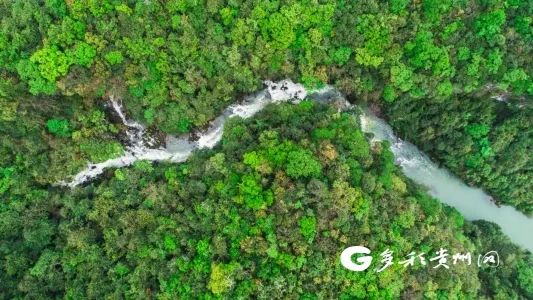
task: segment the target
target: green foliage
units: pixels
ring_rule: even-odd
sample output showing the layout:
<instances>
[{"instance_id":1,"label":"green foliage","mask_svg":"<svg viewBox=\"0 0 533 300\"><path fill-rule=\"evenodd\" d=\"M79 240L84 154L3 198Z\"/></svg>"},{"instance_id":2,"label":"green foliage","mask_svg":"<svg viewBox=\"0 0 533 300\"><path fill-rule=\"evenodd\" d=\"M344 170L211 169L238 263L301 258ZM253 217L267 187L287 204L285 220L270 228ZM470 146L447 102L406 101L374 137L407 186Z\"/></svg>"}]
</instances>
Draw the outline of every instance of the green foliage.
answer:
<instances>
[{"instance_id":1,"label":"green foliage","mask_svg":"<svg viewBox=\"0 0 533 300\"><path fill-rule=\"evenodd\" d=\"M174 103L170 103L167 109L163 110L158 110L155 114L155 119L163 120L160 126L162 130L166 132L170 132L185 133L189 131L192 124L190 120L184 113L183 108L178 105ZM145 116L149 122L154 116L152 116L152 112L148 112Z\"/></svg>"},{"instance_id":2,"label":"green foliage","mask_svg":"<svg viewBox=\"0 0 533 300\"><path fill-rule=\"evenodd\" d=\"M12 183L12 177L14 173L14 168L10 167L6 168L0 167L0 195L5 194Z\"/></svg>"},{"instance_id":3,"label":"green foliage","mask_svg":"<svg viewBox=\"0 0 533 300\"><path fill-rule=\"evenodd\" d=\"M121 52L119 51L110 51L105 55L105 59L112 65L120 64L123 62L124 58Z\"/></svg>"},{"instance_id":4,"label":"green foliage","mask_svg":"<svg viewBox=\"0 0 533 300\"><path fill-rule=\"evenodd\" d=\"M124 173L121 169L116 169L114 172L115 178L120 181L124 181L126 179L126 175Z\"/></svg>"},{"instance_id":5,"label":"green foliage","mask_svg":"<svg viewBox=\"0 0 533 300\"><path fill-rule=\"evenodd\" d=\"M34 95L42 94L49 95L54 94L56 88L55 83L47 80L41 75L38 65L33 62L29 60L20 60L16 67L19 75L23 79L28 81L29 89L30 93Z\"/></svg>"},{"instance_id":6,"label":"green foliage","mask_svg":"<svg viewBox=\"0 0 533 300\"><path fill-rule=\"evenodd\" d=\"M312 241L315 237L317 233L316 228L316 218L313 216L304 216L298 222L301 234L303 235L306 240Z\"/></svg>"},{"instance_id":7,"label":"green foliage","mask_svg":"<svg viewBox=\"0 0 533 300\"><path fill-rule=\"evenodd\" d=\"M127 266L121 263L118 263L115 268L114 271L119 277L122 277L129 273L130 270L129 270Z\"/></svg>"},{"instance_id":8,"label":"green foliage","mask_svg":"<svg viewBox=\"0 0 533 300\"><path fill-rule=\"evenodd\" d=\"M497 73L501 66L503 61L502 56L502 55L499 50L499 49L494 50L496 51L491 51L488 56L487 64L487 68L490 73L495 74Z\"/></svg>"},{"instance_id":9,"label":"green foliage","mask_svg":"<svg viewBox=\"0 0 533 300\"><path fill-rule=\"evenodd\" d=\"M303 149L298 150L289 152L287 155L287 160L286 169L287 175L292 178L313 177L319 177L321 173L321 167L320 163L316 160L311 152L307 150Z\"/></svg>"},{"instance_id":10,"label":"green foliage","mask_svg":"<svg viewBox=\"0 0 533 300\"><path fill-rule=\"evenodd\" d=\"M387 102L393 102L396 98L397 96L394 90L394 88L389 85L388 85L384 87L383 92L383 99Z\"/></svg>"},{"instance_id":11,"label":"green foliage","mask_svg":"<svg viewBox=\"0 0 533 300\"><path fill-rule=\"evenodd\" d=\"M76 45L72 54L73 57L72 62L75 64L81 65L86 67L90 67L91 66L96 55L96 49L88 44L84 42L81 42Z\"/></svg>"},{"instance_id":12,"label":"green foliage","mask_svg":"<svg viewBox=\"0 0 533 300\"><path fill-rule=\"evenodd\" d=\"M56 263L59 258L59 254L53 252L49 250L43 252L36 263L34 267L30 269L29 273L33 276L34 276L38 278L42 278L46 276L51 270Z\"/></svg>"},{"instance_id":13,"label":"green foliage","mask_svg":"<svg viewBox=\"0 0 533 300\"><path fill-rule=\"evenodd\" d=\"M518 271L518 278L519 286L524 290L527 295L533 295L533 266L529 265L524 261L522 261L517 265Z\"/></svg>"},{"instance_id":14,"label":"green foliage","mask_svg":"<svg viewBox=\"0 0 533 300\"><path fill-rule=\"evenodd\" d=\"M403 92L407 92L408 91L413 87L413 83L412 79L413 73L407 66L403 65L397 65L399 66L394 66L391 68L390 75L390 79L392 84Z\"/></svg>"},{"instance_id":15,"label":"green foliage","mask_svg":"<svg viewBox=\"0 0 533 300\"><path fill-rule=\"evenodd\" d=\"M264 159L254 151L247 153L244 154L243 158L243 162L248 165L250 165L253 169L257 169L260 165L264 163Z\"/></svg>"},{"instance_id":16,"label":"green foliage","mask_svg":"<svg viewBox=\"0 0 533 300\"><path fill-rule=\"evenodd\" d=\"M454 36L454 35L459 29L463 25L462 22L458 21L454 21L456 22L451 23L445 27L443 32L441 34L442 38L445 39L449 39Z\"/></svg>"},{"instance_id":17,"label":"green foliage","mask_svg":"<svg viewBox=\"0 0 533 300\"><path fill-rule=\"evenodd\" d=\"M121 144L117 142L102 142L90 141L92 142L82 143L79 146L81 151L93 162L101 162L111 158L117 157L123 154L123 148Z\"/></svg>"},{"instance_id":18,"label":"green foliage","mask_svg":"<svg viewBox=\"0 0 533 300\"><path fill-rule=\"evenodd\" d=\"M292 24L290 20L284 15L280 13L274 13L269 17L263 32L264 36L272 40L272 45L277 49L283 49L288 48L292 44L295 39L295 35L292 28Z\"/></svg>"},{"instance_id":19,"label":"green foliage","mask_svg":"<svg viewBox=\"0 0 533 300\"><path fill-rule=\"evenodd\" d=\"M330 139L334 138L336 133L335 129L323 128L318 128L313 131L313 138L318 139Z\"/></svg>"},{"instance_id":20,"label":"green foliage","mask_svg":"<svg viewBox=\"0 0 533 300\"><path fill-rule=\"evenodd\" d=\"M133 118L144 121L156 132L181 134L206 125L227 106L261 87L262 79L293 78L314 89L332 83L351 98L381 111L401 137L413 142L469 184L484 188L497 200L531 214L531 96L533 92L531 65L531 9L528 1L325 1L237 2L201 1L101 1L15 0L2 2L0 15L0 234L3 244L0 255L0 299L158 298L162 299L259 298L354 298L531 299L530 259L487 225L467 222L418 189L395 169L387 144L371 147L353 116L323 110L305 103L300 106L272 108L251 121L230 120L220 147L197 154L185 165L137 163L131 168L108 172L100 179L74 191L60 190L52 185L85 167L88 160L99 162L124 152L116 136L122 129L100 110L108 94L123 98ZM422 269L361 276L338 268L338 250L365 240L374 245L399 245L398 256L448 243L460 250L502 249L506 262L498 272L454 270L442 278ZM305 236L300 229L303 216L314 216L316 234ZM490 97L501 96L506 102L498 102Z\"/></svg>"},{"instance_id":21,"label":"green foliage","mask_svg":"<svg viewBox=\"0 0 533 300\"><path fill-rule=\"evenodd\" d=\"M452 5L452 1L446 0L443 1L439 0L426 0L422 1L422 6L425 16L429 21L433 23L439 21L439 20L443 15L446 11L450 9Z\"/></svg>"},{"instance_id":22,"label":"green foliage","mask_svg":"<svg viewBox=\"0 0 533 300\"><path fill-rule=\"evenodd\" d=\"M10 288L0 291L5 299L28 295L37 298L48 298L52 295L79 298L151 297L172 299L227 298L311 297L338 298L357 295L364 298L397 298L407 294L417 298L437 290L454 298L486 296L506 288L512 296L527 295L531 262L526 254L515 249L501 253L506 262L495 275L482 268L477 273L465 268L451 267L446 277L435 281L430 268L408 269L402 272L388 270L380 277L367 272L365 279L338 266L338 255L345 247L365 241L370 245L398 245L394 257L406 257L409 252L449 245L450 251L477 251L502 248L498 241L502 236L499 232L478 233L487 228L466 221L457 213L433 199L402 175L395 165L387 143L371 147L360 130L357 119L350 113L340 113L334 108L305 102L298 105L286 104L272 105L251 119L231 119L226 125L222 143L214 149L196 152L185 164L137 162L132 168L118 169L85 187L70 189L49 188L47 192L31 185L33 180L23 168L31 167L14 158L15 166L0 169L1 212L0 235L5 243L0 280ZM102 135L110 134L110 127L101 111L91 110L72 117L73 138L100 151L107 147ZM484 136L494 133L473 126L469 130ZM515 281L508 281L505 274L518 274ZM93 159L104 159L105 153L95 152ZM376 288L385 277L387 289ZM502 241L503 248L514 247L507 241ZM24 119L30 127L32 120ZM319 274L332 274L329 278Z\"/></svg>"},{"instance_id":23,"label":"green foliage","mask_svg":"<svg viewBox=\"0 0 533 300\"><path fill-rule=\"evenodd\" d=\"M362 47L355 50L356 54L356 61L363 66L371 66L377 68L384 60L384 55L391 41L390 30L381 19L373 15L360 15L360 21L356 27L356 30L363 35L365 42Z\"/></svg>"},{"instance_id":24,"label":"green foliage","mask_svg":"<svg viewBox=\"0 0 533 300\"><path fill-rule=\"evenodd\" d=\"M489 125L485 124L471 124L466 127L467 133L478 143L480 150L481 157L487 157L493 154L487 135L489 134L490 129ZM470 165L476 167L478 163L471 162Z\"/></svg>"},{"instance_id":25,"label":"green foliage","mask_svg":"<svg viewBox=\"0 0 533 300\"><path fill-rule=\"evenodd\" d=\"M16 117L17 110L19 106L19 102L17 101L10 101L7 99L0 96L0 106L2 109L0 112L0 121L13 121L17 118Z\"/></svg>"},{"instance_id":26,"label":"green foliage","mask_svg":"<svg viewBox=\"0 0 533 300\"><path fill-rule=\"evenodd\" d=\"M57 78L62 76L66 74L72 62L70 58L56 46L52 45L53 46L47 46L37 51L31 56L30 61L37 64L41 76L51 82L55 82Z\"/></svg>"},{"instance_id":27,"label":"green foliage","mask_svg":"<svg viewBox=\"0 0 533 300\"><path fill-rule=\"evenodd\" d=\"M519 69L514 69L509 71L504 74L503 80L505 84L513 88L514 91L519 95L523 94L527 92L528 94L533 95L533 82L528 74L522 69L518 68Z\"/></svg>"},{"instance_id":28,"label":"green foliage","mask_svg":"<svg viewBox=\"0 0 533 300\"><path fill-rule=\"evenodd\" d=\"M239 186L239 195L238 202L243 202L248 207L254 210L262 209L271 204L273 200L273 194L269 191L263 191L262 187L255 177L251 175L244 175Z\"/></svg>"},{"instance_id":29,"label":"green foliage","mask_svg":"<svg viewBox=\"0 0 533 300\"><path fill-rule=\"evenodd\" d=\"M457 59L461 61L467 60L470 58L471 52L469 48L467 47L459 47L457 51Z\"/></svg>"},{"instance_id":30,"label":"green foliage","mask_svg":"<svg viewBox=\"0 0 533 300\"><path fill-rule=\"evenodd\" d=\"M50 36L54 44L63 48L66 48L75 44L77 40L82 40L86 31L86 24L80 21L67 16L61 20L61 23L52 25L48 30L48 36Z\"/></svg>"},{"instance_id":31,"label":"green foliage","mask_svg":"<svg viewBox=\"0 0 533 300\"><path fill-rule=\"evenodd\" d=\"M53 134L58 137L65 137L70 136L71 132L70 125L69 121L64 119L51 119L47 121L46 126L49 132Z\"/></svg>"},{"instance_id":32,"label":"green foliage","mask_svg":"<svg viewBox=\"0 0 533 300\"><path fill-rule=\"evenodd\" d=\"M414 40L406 43L404 47L406 56L409 58L409 61L415 68L427 70L431 70L433 76L440 77L449 77L453 75L454 71L450 63L447 51L447 49L439 47L435 44L432 31L422 31L417 33Z\"/></svg>"},{"instance_id":33,"label":"green foliage","mask_svg":"<svg viewBox=\"0 0 533 300\"><path fill-rule=\"evenodd\" d=\"M377 68L384 60L384 58L378 56L374 56L370 51L364 48L359 48L355 50L356 54L356 61L360 64L364 66L371 66Z\"/></svg>"},{"instance_id":34,"label":"green foliage","mask_svg":"<svg viewBox=\"0 0 533 300\"><path fill-rule=\"evenodd\" d=\"M340 47L333 52L332 58L335 63L342 66L348 62L350 57L352 53L352 49L348 47Z\"/></svg>"},{"instance_id":35,"label":"green foliage","mask_svg":"<svg viewBox=\"0 0 533 300\"><path fill-rule=\"evenodd\" d=\"M164 249L167 251L171 252L176 250L177 249L177 245L176 240L173 236L167 235L165 235L164 238L163 242L164 244Z\"/></svg>"},{"instance_id":36,"label":"green foliage","mask_svg":"<svg viewBox=\"0 0 533 300\"><path fill-rule=\"evenodd\" d=\"M478 36L483 37L490 41L494 40L497 34L499 34L501 30L506 18L504 10L498 9L493 11L482 14L475 20L474 27L476 31Z\"/></svg>"},{"instance_id":37,"label":"green foliage","mask_svg":"<svg viewBox=\"0 0 533 300\"><path fill-rule=\"evenodd\" d=\"M515 20L515 27L517 31L518 32L529 40L531 40L532 30L532 25L531 27L532 22L532 18L528 16L520 16L522 17L517 17Z\"/></svg>"},{"instance_id":38,"label":"green foliage","mask_svg":"<svg viewBox=\"0 0 533 300\"><path fill-rule=\"evenodd\" d=\"M478 276L482 285L479 294L480 297L491 297L524 298L526 299L532 297L531 282L531 271L533 266L531 260L531 253L523 255L517 246L512 244L508 237L503 234L497 225L484 221L476 221L473 223L466 223L466 236L470 238L472 242L477 248L484 249L497 249L498 253L500 257L507 257L504 262L508 266L512 266L513 271L505 269L499 271L494 269L487 271L478 270ZM510 274L506 272L512 272L515 279L513 288L501 286L501 283L507 281L506 277ZM495 289L485 288L487 286L493 286L499 284L499 288ZM518 255L512 255L515 253L521 253Z\"/></svg>"},{"instance_id":39,"label":"green foliage","mask_svg":"<svg viewBox=\"0 0 533 300\"><path fill-rule=\"evenodd\" d=\"M394 111L391 116L393 126L402 135L418 144L421 149L440 159L454 172L465 178L469 184L484 187L499 202L513 205L529 214L533 211L533 207L530 200L531 180L531 175L525 166L531 161L531 156L526 154L530 144L531 134L529 130L531 117L531 112L526 109L516 109L493 99L473 97L452 96L449 100L438 103L419 102L416 106L411 105L409 100L402 98L398 99L393 103L397 107L387 109ZM422 112L426 112L424 120L417 119Z\"/></svg>"},{"instance_id":40,"label":"green foliage","mask_svg":"<svg viewBox=\"0 0 533 300\"><path fill-rule=\"evenodd\" d=\"M390 10L392 13L399 14L406 11L405 10L406 8L410 2L410 0L390 0L389 3Z\"/></svg>"},{"instance_id":41,"label":"green foliage","mask_svg":"<svg viewBox=\"0 0 533 300\"><path fill-rule=\"evenodd\" d=\"M490 129L489 125L485 124L471 124L466 127L466 129L467 133L473 137L475 139L480 139L485 136L489 133Z\"/></svg>"},{"instance_id":42,"label":"green foliage","mask_svg":"<svg viewBox=\"0 0 533 300\"><path fill-rule=\"evenodd\" d=\"M394 97L387 85L392 85L396 94L409 92L413 100L435 96L440 101L451 95L449 80L454 89L453 93L471 93L490 83L523 95L532 92L530 79L511 80L512 69L521 69L530 77L530 71L525 58L531 50L531 21L525 3L504 4L493 2L482 3L426 0L419 3L403 0L348 4L331 1L313 5L304 1L256 4L247 0L239 4L223 4L216 1L202 2L171 1L152 5L124 3L75 1L68 5L61 1L11 1L5 5L0 36L0 65L10 72L16 71L33 95L78 95L88 98L113 90L135 98L127 103L136 109L136 117L148 110L145 121L168 133L187 133L192 127L203 126L238 96L258 89L262 78L288 77L298 79L308 87L319 87L326 83L336 83L343 91L365 100L371 92L387 91L380 101L390 102ZM463 63L473 57L466 49L479 49L468 67ZM504 81L501 72L509 73ZM375 95L367 99L377 101ZM82 70L77 65L91 69Z\"/></svg>"},{"instance_id":43,"label":"green foliage","mask_svg":"<svg viewBox=\"0 0 533 300\"><path fill-rule=\"evenodd\" d=\"M66 16L67 12L66 2L59 0L45 0L45 6L53 12L55 16L62 18Z\"/></svg>"},{"instance_id":44,"label":"green foliage","mask_svg":"<svg viewBox=\"0 0 533 300\"><path fill-rule=\"evenodd\" d=\"M212 271L211 270L210 280L208 284L209 289L216 295L220 295L230 289L234 284L234 279L232 278L232 274L239 265L235 263L233 264L215 264L211 267Z\"/></svg>"},{"instance_id":45,"label":"green foliage","mask_svg":"<svg viewBox=\"0 0 533 300\"><path fill-rule=\"evenodd\" d=\"M448 80L437 85L437 93L439 96L446 97L451 96L453 93L453 87L452 83Z\"/></svg>"}]
</instances>

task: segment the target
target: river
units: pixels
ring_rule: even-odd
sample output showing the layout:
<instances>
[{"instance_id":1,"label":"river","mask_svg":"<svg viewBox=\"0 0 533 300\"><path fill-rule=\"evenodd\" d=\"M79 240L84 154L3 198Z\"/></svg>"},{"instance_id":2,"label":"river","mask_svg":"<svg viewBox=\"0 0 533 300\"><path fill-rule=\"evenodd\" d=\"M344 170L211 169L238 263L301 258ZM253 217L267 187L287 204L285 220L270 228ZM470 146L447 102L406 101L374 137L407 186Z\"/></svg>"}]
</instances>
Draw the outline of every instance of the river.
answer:
<instances>
[{"instance_id":1,"label":"river","mask_svg":"<svg viewBox=\"0 0 533 300\"><path fill-rule=\"evenodd\" d=\"M122 156L99 163L91 163L69 182L62 182L59 184L74 187L98 176L107 168L118 168L128 166L139 160L183 162L197 149L214 147L221 140L225 121L234 116L249 118L264 108L268 103L297 102L307 98L322 102L337 101L341 109L354 108L336 90L329 86L316 91L308 91L300 84L296 84L289 80L276 82L265 81L266 89L244 99L242 103L229 106L220 116L213 120L207 130L183 136L166 136L166 146L153 149L145 137L145 127L141 124L127 119L119 100L111 98L109 103L128 129L127 134L130 144ZM511 240L533 252L533 220L510 206L498 207L490 201L491 197L480 189L468 186L444 168L440 168L414 145L398 138L387 123L363 108L360 117L362 131L373 134L373 141L389 141L397 164L410 179L428 188L430 194L444 203L456 208L467 220L486 220L498 224ZM193 141L192 136L199 137Z\"/></svg>"},{"instance_id":2,"label":"river","mask_svg":"<svg viewBox=\"0 0 533 300\"><path fill-rule=\"evenodd\" d=\"M503 205L499 207L490 201L491 197L479 188L469 187L445 168L440 168L413 144L402 140L395 136L390 126L383 120L366 111L361 116L362 131L374 133L374 140L388 140L391 144L391 149L394 154L396 162L402 169L405 175L414 181L428 188L429 194L443 202L455 208L468 220L485 220L493 222L499 225L504 233L516 243L533 252L533 220L510 206Z\"/></svg>"}]
</instances>

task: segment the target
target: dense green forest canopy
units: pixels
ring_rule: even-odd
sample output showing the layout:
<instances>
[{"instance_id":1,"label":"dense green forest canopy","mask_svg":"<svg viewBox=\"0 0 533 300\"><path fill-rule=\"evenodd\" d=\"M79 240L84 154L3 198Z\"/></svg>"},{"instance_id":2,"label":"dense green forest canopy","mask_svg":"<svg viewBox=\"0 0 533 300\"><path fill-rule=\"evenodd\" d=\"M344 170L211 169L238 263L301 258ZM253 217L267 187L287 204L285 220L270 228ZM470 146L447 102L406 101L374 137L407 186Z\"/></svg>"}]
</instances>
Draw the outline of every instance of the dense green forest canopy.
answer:
<instances>
[{"instance_id":1,"label":"dense green forest canopy","mask_svg":"<svg viewBox=\"0 0 533 300\"><path fill-rule=\"evenodd\" d=\"M53 186L85 167L88 161L101 162L124 153L124 127L107 112L106 101L112 94L123 99L130 115L158 134L181 134L205 126L228 105L261 88L263 79L291 78L311 88L332 84L354 101L364 102L388 120L401 137L413 142L468 183L484 188L499 202L515 206L524 213L533 214L532 100L533 90L532 39L533 0L252 1L184 0L159 1L75 0L0 0L0 298L154 298L279 297L294 298L461 298L532 299L533 275L531 256L516 247L492 223L463 221L461 215L430 197L397 171L387 145L370 146L353 117L305 102L297 106L271 107L252 121L234 120L228 124L220 147L195 154L186 164L154 164L139 162L133 168L109 170L101 180L71 191ZM457 251L498 251L505 263L494 270L458 266L446 272L424 268L403 270L397 266L382 273L351 273L341 267L336 259L344 247L365 243L376 254L391 246L399 258L411 251L434 251L442 246Z\"/></svg>"},{"instance_id":2,"label":"dense green forest canopy","mask_svg":"<svg viewBox=\"0 0 533 300\"><path fill-rule=\"evenodd\" d=\"M212 150L199 151L184 164L152 164L142 161L129 168L109 171L105 177L83 188L69 189L31 189L22 182L14 182L8 197L1 205L0 230L3 271L0 276L2 298L15 298L22 295L31 298L65 297L75 299L129 298L188 299L240 298L367 299L420 298L449 299L485 297L504 299L533 297L531 255L515 247L492 223L469 223L455 210L442 204L403 176L394 165L387 143L371 146L361 131L355 115L305 101L297 105L286 104L268 107L257 117L249 120L233 119L227 124L221 144ZM362 244L373 250L377 268L380 252L389 247L397 258L406 257L411 251L425 252L428 258L442 246L452 252L483 253L493 249L500 253L503 266L493 269L459 263L446 270L419 266L408 268L395 264L379 274L370 269L363 273L348 271L340 265L338 257L345 247Z\"/></svg>"},{"instance_id":3,"label":"dense green forest canopy","mask_svg":"<svg viewBox=\"0 0 533 300\"><path fill-rule=\"evenodd\" d=\"M158 130L169 133L182 133L205 125L238 96L258 89L262 79L291 78L312 87L329 83L334 84L353 99L372 102L385 107L400 101L408 105L391 105L388 114L397 130L405 130L406 122L394 122L397 118L414 113L408 107L419 107L418 103L453 108L450 116L463 115L463 101L469 107L468 99L488 105L494 95L520 106L530 112L533 89L531 56L533 2L525 0L468 0L316 1L194 1L174 0L170 1L2 0L0 4L0 74L3 82L0 86L1 120L15 122L17 109L30 105L51 105L43 96L82 97L87 105L82 115L75 108L70 115L47 115L46 126L53 135L75 138L68 155L82 158L66 163L65 152L57 158L64 161L56 177L72 174L87 159L99 161L121 154L121 146L106 137L114 129L102 124L98 98L111 94L122 96L135 117ZM502 127L495 121L473 114L468 123L488 129L482 138L472 138L470 147L429 152L463 178L490 191L499 202L510 204L529 214L533 211L532 197L525 192L533 190L531 139L513 132L520 132L521 122L508 122ZM454 144L465 144L463 134L448 134L448 128L462 132L466 130L453 119L442 119L445 129L433 126L434 136L444 136ZM498 155L500 131L511 132L505 136L504 148L518 149L521 160L509 160ZM413 141L423 143L415 136L425 129L421 124L433 116L419 110L409 125L414 130ZM80 121L86 127L99 127L80 132ZM4 162L2 168L13 168L12 163ZM532 118L522 118L530 128ZM509 165L502 174L499 164Z\"/></svg>"},{"instance_id":4,"label":"dense green forest canopy","mask_svg":"<svg viewBox=\"0 0 533 300\"><path fill-rule=\"evenodd\" d=\"M460 174L470 183L476 186L484 186L491 195L529 214L533 214L533 188L532 184L533 160L533 109L526 109L496 101L481 101L477 98L467 97L455 97L441 103L435 103L422 101L415 103L403 97L387 108L391 125L396 128L400 136L419 145L422 150L435 156L455 173Z\"/></svg>"}]
</instances>

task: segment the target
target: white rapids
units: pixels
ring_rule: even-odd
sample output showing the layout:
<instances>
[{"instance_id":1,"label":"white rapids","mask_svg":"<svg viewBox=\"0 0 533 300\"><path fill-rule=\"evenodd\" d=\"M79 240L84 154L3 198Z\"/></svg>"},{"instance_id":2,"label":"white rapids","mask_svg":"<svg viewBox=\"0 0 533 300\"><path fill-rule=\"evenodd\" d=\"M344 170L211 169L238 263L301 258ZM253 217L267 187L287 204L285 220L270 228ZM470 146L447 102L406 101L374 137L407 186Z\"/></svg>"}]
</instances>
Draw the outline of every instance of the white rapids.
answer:
<instances>
[{"instance_id":1,"label":"white rapids","mask_svg":"<svg viewBox=\"0 0 533 300\"><path fill-rule=\"evenodd\" d=\"M283 80L279 82L265 81L266 89L251 97L246 98L242 104L235 104L228 107L221 115L212 121L208 129L204 132L200 132L196 141L191 141L191 135L175 136L166 136L166 147L150 148L152 141L144 142L146 130L142 124L127 119L121 103L113 97L109 98L111 106L120 118L122 122L128 129L126 133L130 143L123 155L100 163L89 163L86 168L74 176L70 182L60 181L59 185L74 187L92 179L103 173L106 168L119 168L129 166L138 160L159 161L168 161L177 163L185 161L195 149L212 148L219 142L222 137L224 124L227 119L236 116L243 118L250 118L270 103L290 102L298 102L307 97L307 90L300 84L296 84L289 80Z\"/></svg>"},{"instance_id":2,"label":"white rapids","mask_svg":"<svg viewBox=\"0 0 533 300\"><path fill-rule=\"evenodd\" d=\"M303 85L294 83L288 79L277 82L265 81L266 89L245 99L243 103L231 105L218 117L212 121L206 131L197 133L198 139L191 142L191 135L177 136L166 136L166 146L155 149L145 145L150 143L143 142L145 127L139 123L127 119L119 102L112 98L110 100L112 106L128 129L127 135L130 141L124 155L96 164L91 163L69 182L59 183L69 187L75 187L102 174L105 169L126 167L139 160L181 162L186 161L194 150L213 147L221 140L225 121L232 117L250 118L270 103L298 102L305 98L320 102L338 101L339 109L345 110L353 107L337 90L329 85L319 90L307 91ZM414 145L397 137L387 123L367 110L361 109L360 119L362 131L373 134L373 142L389 140L396 164L400 166L407 177L428 188L429 193L441 201L455 208L469 220L483 219L498 224L513 241L533 252L533 240L530 235L533 230L533 220L510 206L498 207L490 201L491 197L480 189L468 186L444 168L440 168Z\"/></svg>"},{"instance_id":3,"label":"white rapids","mask_svg":"<svg viewBox=\"0 0 533 300\"><path fill-rule=\"evenodd\" d=\"M428 188L428 193L439 200L455 208L468 220L485 220L493 222L499 225L504 233L510 237L514 242L528 249L533 252L533 239L530 234L533 230L533 220L510 206L503 205L499 207L491 202L492 197L479 188L468 186L446 169L439 167L425 154L414 145L395 136L391 127L383 120L368 111L364 110L360 117L362 130L373 134L373 141L389 141L395 158L396 164L400 166L404 174L414 181Z\"/></svg>"}]
</instances>

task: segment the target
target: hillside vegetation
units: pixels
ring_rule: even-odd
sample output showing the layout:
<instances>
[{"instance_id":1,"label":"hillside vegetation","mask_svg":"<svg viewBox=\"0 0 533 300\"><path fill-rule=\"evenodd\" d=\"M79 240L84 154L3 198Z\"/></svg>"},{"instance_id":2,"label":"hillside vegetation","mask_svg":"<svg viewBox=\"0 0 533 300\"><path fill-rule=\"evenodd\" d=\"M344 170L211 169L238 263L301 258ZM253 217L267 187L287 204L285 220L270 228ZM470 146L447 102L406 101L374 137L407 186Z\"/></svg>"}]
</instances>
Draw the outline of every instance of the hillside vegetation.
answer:
<instances>
[{"instance_id":1,"label":"hillside vegetation","mask_svg":"<svg viewBox=\"0 0 533 300\"><path fill-rule=\"evenodd\" d=\"M527 298L532 296L532 257L511 244L493 224L465 222L459 213L433 199L399 172L387 144L370 145L359 128L356 116L305 101L297 105L270 106L256 117L248 120L233 119L227 124L222 142L216 149L198 152L185 163L152 165L147 162L138 162L131 168L109 171L106 177L85 187L72 190L41 189L14 182L2 204L0 230L3 271L0 276L2 298L85 298L188 299L241 298L360 299L429 298L433 299L492 298L500 299ZM365 272L350 272L339 264L341 250L353 245L364 245L373 251L374 263ZM476 266L477 255L497 250L502 260L500 267L494 269ZM424 252L428 263L425 267L416 262L415 266L406 268L399 264L411 251ZM379 256L387 247L394 252L395 264L382 272L374 272L381 265ZM434 267L436 262L428 262L441 247L449 250L448 269ZM472 266L462 262L452 264L451 254L472 252Z\"/></svg>"}]
</instances>

